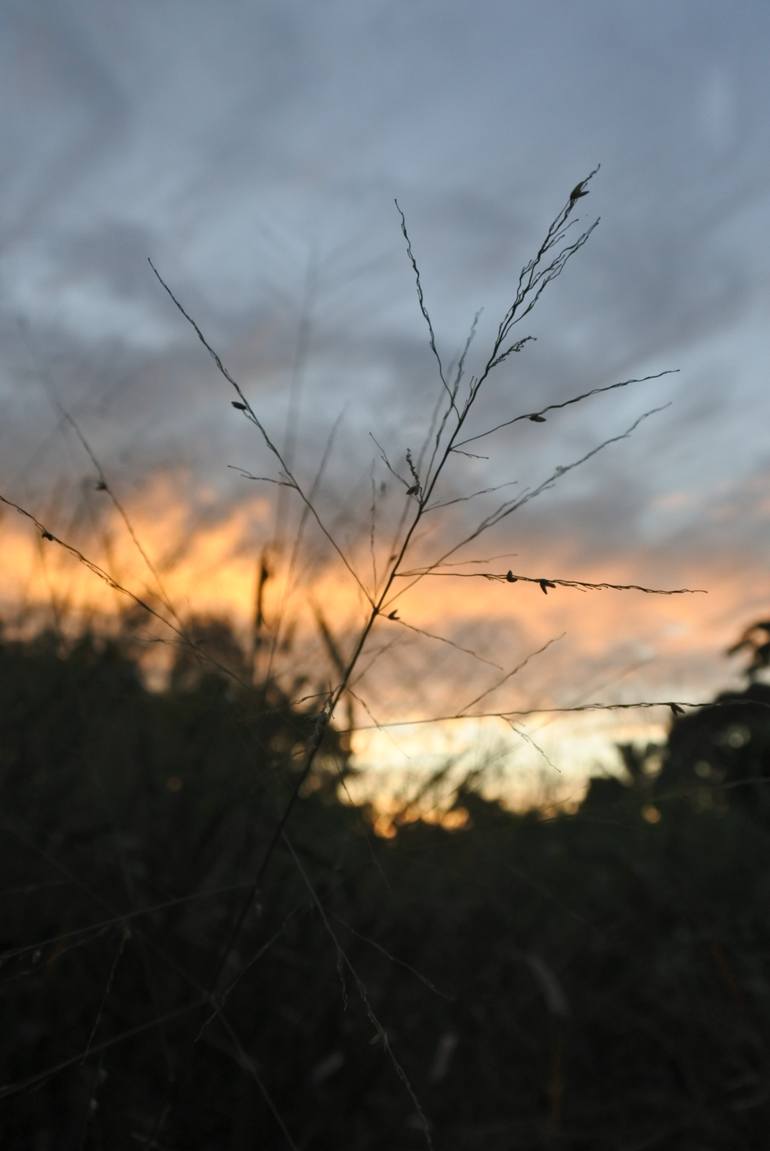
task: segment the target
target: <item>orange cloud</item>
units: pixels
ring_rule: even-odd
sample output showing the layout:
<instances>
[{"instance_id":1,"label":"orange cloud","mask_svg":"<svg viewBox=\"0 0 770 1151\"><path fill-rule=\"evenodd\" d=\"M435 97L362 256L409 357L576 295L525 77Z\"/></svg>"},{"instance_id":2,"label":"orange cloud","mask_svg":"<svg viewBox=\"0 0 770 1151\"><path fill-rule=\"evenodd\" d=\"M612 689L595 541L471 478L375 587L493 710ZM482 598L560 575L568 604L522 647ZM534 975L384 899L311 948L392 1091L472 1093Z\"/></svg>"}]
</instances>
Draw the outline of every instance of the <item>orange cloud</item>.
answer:
<instances>
[{"instance_id":1,"label":"orange cloud","mask_svg":"<svg viewBox=\"0 0 770 1151\"><path fill-rule=\"evenodd\" d=\"M696 582L710 589L707 595L651 596L636 592L586 591L557 587L544 594L538 585L428 576L395 602L400 620L379 619L372 633L370 650L392 647L370 666L366 652L359 668L367 672L356 684L358 733L354 745L359 762L396 775L410 759L427 761L504 741L525 776L564 765L586 771L619 739L660 736L667 713L595 714L560 721L534 713L513 732L499 720L450 722L431 726L378 730L376 723L450 715L484 692L476 711L555 707L594 700L622 702L634 699L706 698L726 680L730 667L717 658L747 619L746 584L761 587L765 572L743 563L740 581L728 556L697 557L697 582L682 555L656 557L632 546L598 570L571 568L579 542L564 531L553 543L540 536L537 567L518 559L491 562L488 570L503 571L509 562L527 576L675 586ZM262 542L272 532L274 512L269 494L220 507L215 493L199 489L180 496L180 478L160 475L125 503L133 530L160 573L165 592L179 614L224 613L246 628L252 615L256 572ZM1 597L6 613L15 605L46 610L52 605L76 618L84 613L112 616L129 602L53 542L45 542L28 522L6 510L0 521L3 549ZM264 609L270 622L284 603L296 626L313 674L323 683L335 677L319 638L313 609L317 604L340 645L348 644L365 616L365 597L339 561L303 564L290 586L285 569L275 556ZM134 546L116 509L99 493L98 527L77 533L72 543L138 596L159 596L153 575ZM490 690L523 658L562 633L566 635L496 690ZM348 553L360 572L372 573L367 541ZM402 625L444 636L454 647ZM65 526L44 521L50 529L68 539Z\"/></svg>"}]
</instances>

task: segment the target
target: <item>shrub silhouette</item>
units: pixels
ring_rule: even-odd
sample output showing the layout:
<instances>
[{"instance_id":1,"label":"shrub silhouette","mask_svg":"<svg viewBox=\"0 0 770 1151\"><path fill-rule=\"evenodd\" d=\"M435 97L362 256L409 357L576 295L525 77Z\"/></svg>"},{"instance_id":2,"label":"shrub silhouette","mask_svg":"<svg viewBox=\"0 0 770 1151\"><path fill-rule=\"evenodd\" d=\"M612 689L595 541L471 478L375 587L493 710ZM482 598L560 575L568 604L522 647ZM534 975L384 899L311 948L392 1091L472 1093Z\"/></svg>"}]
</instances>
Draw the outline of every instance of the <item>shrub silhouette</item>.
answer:
<instances>
[{"instance_id":1,"label":"shrub silhouette","mask_svg":"<svg viewBox=\"0 0 770 1151\"><path fill-rule=\"evenodd\" d=\"M637 805L552 818L513 814L466 785L457 798L471 815L464 831L409 823L388 843L367 840L361 812L339 802L332 787L308 792L296 809L293 834L328 916L407 1061L405 1067L431 1114L436 1145L449 1149L618 1145L759 1146L768 1120L765 1037L770 1031L770 984L764 958L770 951L770 835L742 808L694 811L688 803L660 800L661 823L646 824ZM196 1148L285 1145L261 1093L227 1056L216 1019L205 1028L185 1077L169 1087L169 1072L193 1039L185 1025L191 992L186 971L204 982L229 913L243 894L243 877L274 827L275 807L264 777L292 779L291 750L310 720L275 688L235 690L228 676L208 675L151 692L125 646L86 634L68 643L50 633L0 645L4 1027L15 1043L4 1046L0 1083L32 1086L0 1099L0 1125L6 1146L80 1146L113 1148L148 1139L171 1090L175 1114L162 1145ZM400 1084L382 1053L292 860L280 852L267 890L259 892L238 946L234 971L248 971L227 993L228 1010L265 1055L258 1070L301 1147L416 1148L423 1139ZM138 1027L136 1038L100 1047ZM63 1060L64 1070L34 1080Z\"/></svg>"},{"instance_id":2,"label":"shrub silhouette","mask_svg":"<svg viewBox=\"0 0 770 1151\"><path fill-rule=\"evenodd\" d=\"M745 653L748 657L744 673L749 683L742 689L719 693L712 704L687 715L675 717L668 739L658 784L659 791L680 789L686 791L692 803L701 808L712 806L723 809L730 804L742 805L767 824L770 813L768 783L770 779L770 685L761 681L760 676L770 665L770 624L763 620L747 628L739 641L728 650L728 654Z\"/></svg>"}]
</instances>

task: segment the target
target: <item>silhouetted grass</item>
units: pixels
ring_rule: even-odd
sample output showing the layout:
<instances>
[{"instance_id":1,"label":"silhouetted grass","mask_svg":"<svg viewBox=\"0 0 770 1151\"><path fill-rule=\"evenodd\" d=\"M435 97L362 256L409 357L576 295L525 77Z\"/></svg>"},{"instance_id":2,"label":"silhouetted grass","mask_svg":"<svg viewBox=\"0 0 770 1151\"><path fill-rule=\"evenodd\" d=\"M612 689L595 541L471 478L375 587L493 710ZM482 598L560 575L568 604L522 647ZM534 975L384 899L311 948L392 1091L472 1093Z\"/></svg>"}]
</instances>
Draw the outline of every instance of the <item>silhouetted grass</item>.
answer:
<instances>
[{"instance_id":1,"label":"silhouetted grass","mask_svg":"<svg viewBox=\"0 0 770 1151\"><path fill-rule=\"evenodd\" d=\"M594 702L544 710L662 706L674 714L671 741L659 779L627 754L627 782L592 787L579 815L513 814L467 779L454 796L467 821L462 831L397 819L392 840L377 840L370 811L349 803L350 735L366 724L386 728L361 682L393 627L497 668L496 684L445 716L425 715L418 723L494 714L538 748L512 721L529 712L479 707L553 642L505 664L403 617L405 596L418 582L437 577L537 583L544 595L586 591L678 595L693 591L492 569L488 560L452 558L661 410L656 407L514 497L507 482L442 500L438 483L471 445L518 422L545 424L549 413L667 373L600 386L467 435L490 376L525 351L532 339L518 328L597 226L572 229L593 173L574 188L525 267L476 374L465 375L476 320L454 369L442 360L404 212L396 205L438 379L436 405L422 442L391 455L372 434L380 463L403 501L388 520L379 498L372 463L367 574L339 538L317 500L336 426L311 480L299 476L291 420L284 446L275 439L236 378L155 266L153 272L232 390L230 404L255 430L275 472L243 478L277 488L282 523L291 497L299 509L293 545L281 553L285 591L269 628L264 605L273 559L261 552L250 651L219 621L186 619L175 607L92 445L60 406L151 576L156 591L140 595L10 495L0 499L34 525L45 545L61 547L163 630L174 643L167 682L149 690L129 625L112 637L51 631L0 642L0 784L3 807L3 997L7 1008L0 1120L8 1147L315 1148L710 1147L754 1146L768 1116L768 831L747 804L717 801L726 773L677 794L670 782L696 765L681 734L699 730L682 701ZM329 667L295 668L285 682L275 666L290 629L289 593L300 581L299 554L313 528L365 610L357 633L340 636L320 604L311 605ZM426 564L411 561L426 516L481 498L485 508ZM756 696L753 714L757 733L765 731L767 701Z\"/></svg>"},{"instance_id":2,"label":"silhouetted grass","mask_svg":"<svg viewBox=\"0 0 770 1151\"><path fill-rule=\"evenodd\" d=\"M275 788L289 792L295 772L289 750L315 719L245 688L234 691L220 675L189 674L162 692L149 691L120 645L85 636L69 647L45 635L0 647L0 744L2 748L3 1008L5 1035L0 1101L5 1147L132 1146L146 1138L172 1095L160 1147L281 1146L272 1106L282 1116L297 1147L416 1147L422 1138L415 1114L326 928L331 925L433 1126L438 1147L759 1147L767 1118L767 1037L770 1027L770 839L765 822L739 801L698 807L670 793L670 782L594 792L577 815L516 814L466 788L456 798L471 818L463 831L410 822L391 841L368 841L357 811L339 801L331 784L308 793L295 810L291 837L312 885L309 890L287 852L276 854L269 884L255 899L223 982L221 999L272 1105L237 1059L215 1014L190 1050L190 1024L202 1008L212 957L276 819ZM181 1087L168 1084L180 1064L187 1069ZM655 801L660 819L652 824L644 812Z\"/></svg>"}]
</instances>

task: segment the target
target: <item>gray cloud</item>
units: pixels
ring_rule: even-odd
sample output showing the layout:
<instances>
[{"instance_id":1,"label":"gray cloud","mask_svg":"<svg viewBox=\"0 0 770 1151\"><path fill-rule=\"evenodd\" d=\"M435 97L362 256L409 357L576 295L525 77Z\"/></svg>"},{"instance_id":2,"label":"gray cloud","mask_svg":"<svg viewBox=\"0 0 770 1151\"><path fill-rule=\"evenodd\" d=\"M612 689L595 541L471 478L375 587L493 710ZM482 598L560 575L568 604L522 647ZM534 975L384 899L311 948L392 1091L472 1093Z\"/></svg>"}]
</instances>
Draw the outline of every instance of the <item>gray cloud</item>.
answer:
<instances>
[{"instance_id":1,"label":"gray cloud","mask_svg":"<svg viewBox=\"0 0 770 1151\"><path fill-rule=\"evenodd\" d=\"M486 307L468 369L477 367L515 286L516 275L573 183L602 160L584 215L604 217L591 243L542 300L528 327L539 341L490 380L472 431L595 386L672 366L683 369L677 378L596 399L535 425L520 424L484 441L489 462L456 461L447 496L516 477L524 488L629 424L645 408L672 398L675 406L515 517L517 537L534 556L561 539L566 558L584 573L620 554L667 556L683 576L708 553L713 507L734 491L728 540L750 565L762 555L760 500L745 519L744 487L765 467L764 320L768 147L766 44L770 16L759 3L735 12L708 0L693 16L660 0L620 13L614 1L463 4L432 0L408 5L333 3L137 3L108 11L95 0L8 5L0 55L0 147L11 158L0 215L0 401L0 486L41 494L64 473L79 483L89 464L65 439L40 380L48 382L82 425L106 467L133 491L154 474L174 475L195 516L222 519L254 490L226 469L229 462L257 470L271 462L229 406L228 388L145 264L149 254L278 434L284 426L303 312L309 326L301 390L297 467L311 479L331 423L345 407L345 420L322 498L327 514L366 534L372 430L396 461L419 443L438 385L392 198L404 207L440 345L447 361L460 350L476 308ZM490 504L481 500L451 514L460 533ZM681 497L680 511L661 511L666 495ZM204 507L195 484L216 492ZM315 285L302 305L310 268Z\"/></svg>"}]
</instances>

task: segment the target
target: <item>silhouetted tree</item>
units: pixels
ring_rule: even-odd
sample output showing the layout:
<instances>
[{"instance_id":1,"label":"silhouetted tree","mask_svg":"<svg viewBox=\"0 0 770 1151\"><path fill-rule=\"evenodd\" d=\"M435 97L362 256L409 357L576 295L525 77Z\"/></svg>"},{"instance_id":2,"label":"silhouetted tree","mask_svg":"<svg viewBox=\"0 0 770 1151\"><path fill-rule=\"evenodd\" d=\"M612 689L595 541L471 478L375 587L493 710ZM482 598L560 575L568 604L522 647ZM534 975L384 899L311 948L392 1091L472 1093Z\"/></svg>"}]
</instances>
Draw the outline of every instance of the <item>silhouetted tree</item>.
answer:
<instances>
[{"instance_id":1,"label":"silhouetted tree","mask_svg":"<svg viewBox=\"0 0 770 1151\"><path fill-rule=\"evenodd\" d=\"M761 672L770 669L770 621L764 619L749 626L737 642L728 649L727 654L731 655L743 652L749 655L749 662L744 670L744 674L752 681L758 677Z\"/></svg>"},{"instance_id":2,"label":"silhouetted tree","mask_svg":"<svg viewBox=\"0 0 770 1151\"><path fill-rule=\"evenodd\" d=\"M220 616L200 615L192 618L184 629L192 646L181 646L177 649L170 673L170 685L173 690L184 690L194 687L207 677L217 676L227 678L228 673L243 684L250 682L250 673L248 657L231 624Z\"/></svg>"},{"instance_id":3,"label":"silhouetted tree","mask_svg":"<svg viewBox=\"0 0 770 1151\"><path fill-rule=\"evenodd\" d=\"M661 795L670 792L686 792L698 809L714 808L723 809L736 802L766 819L770 810L770 685L760 682L759 676L770 666L770 621L761 621L747 628L737 643L729 648L727 654L746 653L749 657L744 673L749 682L743 690L726 691L719 694L712 704L693 713L673 718L656 790Z\"/></svg>"}]
</instances>

